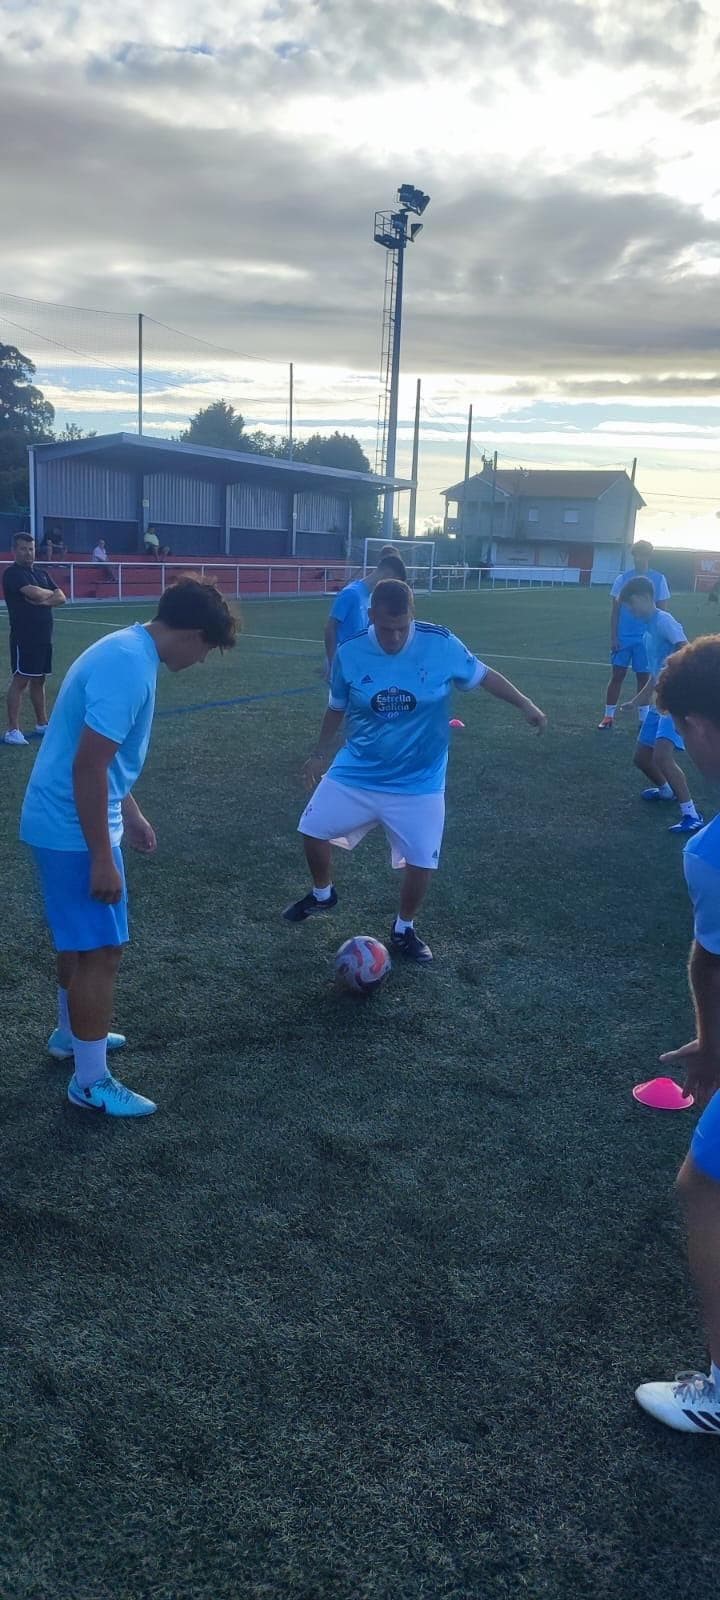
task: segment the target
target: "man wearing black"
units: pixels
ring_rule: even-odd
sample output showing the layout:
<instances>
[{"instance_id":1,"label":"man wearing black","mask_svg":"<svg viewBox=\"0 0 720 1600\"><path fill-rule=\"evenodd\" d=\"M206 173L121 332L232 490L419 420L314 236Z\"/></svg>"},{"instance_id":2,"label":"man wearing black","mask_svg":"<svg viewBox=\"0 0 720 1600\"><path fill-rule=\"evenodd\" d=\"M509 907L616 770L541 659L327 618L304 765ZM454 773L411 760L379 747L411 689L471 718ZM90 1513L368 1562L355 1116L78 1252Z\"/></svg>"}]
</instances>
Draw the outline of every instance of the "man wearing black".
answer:
<instances>
[{"instance_id":1,"label":"man wearing black","mask_svg":"<svg viewBox=\"0 0 720 1600\"><path fill-rule=\"evenodd\" d=\"M14 563L3 572L3 592L8 611L10 626L10 652L12 676L7 695L8 729L2 739L6 744L23 745L28 743L18 725L22 697L28 686L36 720L36 732L43 735L48 724L44 682L52 667L52 608L65 602L65 596L45 570L34 565L35 547L31 534L17 533L14 539Z\"/></svg>"}]
</instances>

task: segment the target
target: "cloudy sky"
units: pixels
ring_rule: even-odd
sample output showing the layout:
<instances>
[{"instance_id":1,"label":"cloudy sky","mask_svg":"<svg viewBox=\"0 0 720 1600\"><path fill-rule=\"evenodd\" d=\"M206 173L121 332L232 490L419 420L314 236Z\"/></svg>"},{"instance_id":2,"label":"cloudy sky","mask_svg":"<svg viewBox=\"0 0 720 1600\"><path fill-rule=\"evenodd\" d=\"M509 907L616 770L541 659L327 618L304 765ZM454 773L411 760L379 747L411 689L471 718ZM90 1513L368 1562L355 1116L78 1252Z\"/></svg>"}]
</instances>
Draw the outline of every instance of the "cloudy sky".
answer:
<instances>
[{"instance_id":1,"label":"cloudy sky","mask_svg":"<svg viewBox=\"0 0 720 1600\"><path fill-rule=\"evenodd\" d=\"M423 233L408 259L399 470L407 469L415 377L424 385L420 515L429 521L441 512L440 489L462 475L466 407L474 402L476 452L498 449L500 464L638 466L638 484L648 503L640 524L651 536L719 543L712 526L720 501L720 166L720 3L704 0L466 0L204 0L0 0L0 192L0 338L31 353L60 415L103 428L133 425L132 316L138 309L166 326L147 325L148 427L173 432L198 405L224 392L256 425L285 428L287 361L295 361L299 424L353 428L373 459L385 253L372 243L373 211L391 204L399 182L412 181L432 195ZM94 317L62 307L97 308L114 314Z\"/></svg>"}]
</instances>

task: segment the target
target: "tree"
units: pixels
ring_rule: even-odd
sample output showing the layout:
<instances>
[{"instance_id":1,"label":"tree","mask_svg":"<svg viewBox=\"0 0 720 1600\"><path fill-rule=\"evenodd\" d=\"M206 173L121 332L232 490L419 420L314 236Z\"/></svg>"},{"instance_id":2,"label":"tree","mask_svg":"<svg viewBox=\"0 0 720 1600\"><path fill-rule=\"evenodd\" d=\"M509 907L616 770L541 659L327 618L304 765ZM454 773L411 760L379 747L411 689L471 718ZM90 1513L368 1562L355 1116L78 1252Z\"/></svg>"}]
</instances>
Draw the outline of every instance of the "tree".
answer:
<instances>
[{"instance_id":1,"label":"tree","mask_svg":"<svg viewBox=\"0 0 720 1600\"><path fill-rule=\"evenodd\" d=\"M370 473L370 463L358 440L353 436L336 431L327 437L317 433L304 440L298 441L294 448L294 459L309 464L336 468L340 470Z\"/></svg>"},{"instance_id":2,"label":"tree","mask_svg":"<svg viewBox=\"0 0 720 1600\"><path fill-rule=\"evenodd\" d=\"M336 431L328 436L315 434L297 443L293 452L295 460L307 464L326 466L349 472L370 473L370 463L359 441L353 436ZM355 493L352 498L353 533L356 540L378 536L380 528L380 514L377 496L366 493Z\"/></svg>"},{"instance_id":3,"label":"tree","mask_svg":"<svg viewBox=\"0 0 720 1600\"><path fill-rule=\"evenodd\" d=\"M32 382L36 370L34 364L14 346L0 344L0 432L18 435L27 443L51 441L53 436L54 409Z\"/></svg>"},{"instance_id":4,"label":"tree","mask_svg":"<svg viewBox=\"0 0 720 1600\"><path fill-rule=\"evenodd\" d=\"M58 442L76 442L85 439L97 437L96 430L85 431L76 422L68 422L63 429L57 436Z\"/></svg>"},{"instance_id":5,"label":"tree","mask_svg":"<svg viewBox=\"0 0 720 1600\"><path fill-rule=\"evenodd\" d=\"M188 428L180 436L180 442L214 448L241 451L247 448L243 417L230 405L223 398L203 408L201 408L191 420Z\"/></svg>"},{"instance_id":6,"label":"tree","mask_svg":"<svg viewBox=\"0 0 720 1600\"><path fill-rule=\"evenodd\" d=\"M27 444L52 440L54 410L31 380L35 374L35 365L14 346L0 344L0 510L27 510L29 493L27 459Z\"/></svg>"}]
</instances>

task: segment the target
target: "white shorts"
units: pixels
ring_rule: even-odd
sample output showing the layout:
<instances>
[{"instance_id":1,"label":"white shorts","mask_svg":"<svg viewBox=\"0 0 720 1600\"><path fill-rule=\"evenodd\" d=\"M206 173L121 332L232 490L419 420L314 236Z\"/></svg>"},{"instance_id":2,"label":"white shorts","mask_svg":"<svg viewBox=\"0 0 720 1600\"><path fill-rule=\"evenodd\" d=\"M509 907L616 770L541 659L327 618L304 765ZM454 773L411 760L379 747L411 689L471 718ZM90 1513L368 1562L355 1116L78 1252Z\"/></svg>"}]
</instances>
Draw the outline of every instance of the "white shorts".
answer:
<instances>
[{"instance_id":1,"label":"white shorts","mask_svg":"<svg viewBox=\"0 0 720 1600\"><path fill-rule=\"evenodd\" d=\"M317 787L300 820L298 830L303 835L328 841L344 849L353 850L363 837L376 826L382 826L391 845L392 867L400 869L407 864L432 870L438 867L444 827L445 797L443 793L409 794L367 790L342 785L326 775Z\"/></svg>"}]
</instances>

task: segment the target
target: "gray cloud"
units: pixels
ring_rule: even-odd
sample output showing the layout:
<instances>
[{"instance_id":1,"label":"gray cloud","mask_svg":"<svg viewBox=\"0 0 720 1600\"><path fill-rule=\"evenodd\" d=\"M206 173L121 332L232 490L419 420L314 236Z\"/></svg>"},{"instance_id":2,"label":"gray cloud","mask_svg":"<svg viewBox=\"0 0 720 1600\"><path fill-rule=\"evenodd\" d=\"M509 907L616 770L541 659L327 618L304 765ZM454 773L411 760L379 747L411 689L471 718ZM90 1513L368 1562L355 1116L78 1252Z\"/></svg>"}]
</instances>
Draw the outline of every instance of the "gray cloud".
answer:
<instances>
[{"instance_id":1,"label":"gray cloud","mask_svg":"<svg viewBox=\"0 0 720 1600\"><path fill-rule=\"evenodd\" d=\"M658 192L658 156L652 149L630 149L618 160L603 155L554 180L531 162L519 170L495 160L491 176L477 177L482 158L474 151L464 165L429 150L421 168L361 153L341 154L330 142L279 136L269 124L278 96L329 93L456 72L464 86L483 63L476 93L502 94L502 73L512 68L540 82L549 62L561 59L569 71L587 60L645 67L647 95L677 97L677 60L689 61L704 15L696 0L613 0L500 0L488 8L479 0L415 0L390 8L384 0L295 1L275 7L266 29L217 47L218 6L209 6L207 42L181 34L173 48L147 35L83 48L78 6L76 65L54 70L51 40L0 67L0 139L9 156L0 172L0 197L8 227L0 244L5 279L18 294L144 312L265 358L344 364L372 371L377 359L384 259L371 238L373 211L391 201L399 178L420 182L434 197L425 232L409 259L405 362L418 371L507 373L530 383L545 376L583 392L588 372L598 371L597 393L703 393L719 370L715 279L697 263L720 253L720 224L708 221L701 209ZM119 361L125 324L74 324L57 312L46 323L68 341L95 338ZM678 115L711 120L706 90Z\"/></svg>"}]
</instances>

